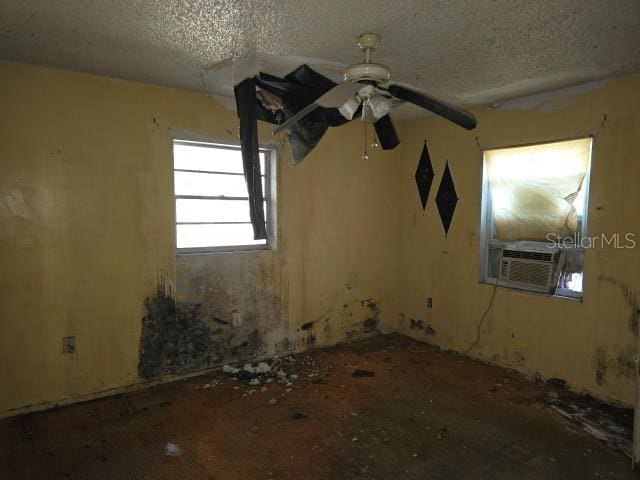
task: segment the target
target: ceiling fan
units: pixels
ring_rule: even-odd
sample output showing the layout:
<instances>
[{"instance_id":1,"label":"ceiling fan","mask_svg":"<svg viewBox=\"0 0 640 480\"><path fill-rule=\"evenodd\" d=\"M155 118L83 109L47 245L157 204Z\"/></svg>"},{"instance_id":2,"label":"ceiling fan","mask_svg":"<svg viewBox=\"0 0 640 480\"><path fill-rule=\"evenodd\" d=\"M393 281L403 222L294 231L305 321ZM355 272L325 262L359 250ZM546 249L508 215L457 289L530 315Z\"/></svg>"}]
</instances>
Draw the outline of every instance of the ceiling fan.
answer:
<instances>
[{"instance_id":1,"label":"ceiling fan","mask_svg":"<svg viewBox=\"0 0 640 480\"><path fill-rule=\"evenodd\" d=\"M318 108L335 108L348 120L352 120L359 109L362 121L373 123L387 115L392 108L405 102L411 103L448 120L468 130L475 129L476 119L470 112L421 92L413 88L391 81L391 73L388 67L371 61L371 55L381 42L378 34L366 33L358 37L357 44L364 54L364 62L349 66L344 73L344 82L335 86L274 129L274 135L289 128Z\"/></svg>"}]
</instances>

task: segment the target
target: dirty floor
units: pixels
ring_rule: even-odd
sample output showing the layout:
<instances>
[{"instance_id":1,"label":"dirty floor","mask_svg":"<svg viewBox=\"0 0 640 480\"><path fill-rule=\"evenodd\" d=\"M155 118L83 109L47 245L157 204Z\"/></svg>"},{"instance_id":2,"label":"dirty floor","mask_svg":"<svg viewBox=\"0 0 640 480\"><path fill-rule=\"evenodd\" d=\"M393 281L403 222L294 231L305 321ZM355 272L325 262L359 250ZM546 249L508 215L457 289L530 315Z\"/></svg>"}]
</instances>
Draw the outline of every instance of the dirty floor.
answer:
<instances>
[{"instance_id":1,"label":"dirty floor","mask_svg":"<svg viewBox=\"0 0 640 480\"><path fill-rule=\"evenodd\" d=\"M351 479L536 479L639 478L631 471L629 459L587 434L548 407L544 401L550 387L527 381L511 372L441 351L403 336L391 335L302 354L289 361L298 376L290 385L287 380L249 385L250 380L225 377L221 372L101 400L0 421L0 479L70 478L75 479Z\"/></svg>"}]
</instances>

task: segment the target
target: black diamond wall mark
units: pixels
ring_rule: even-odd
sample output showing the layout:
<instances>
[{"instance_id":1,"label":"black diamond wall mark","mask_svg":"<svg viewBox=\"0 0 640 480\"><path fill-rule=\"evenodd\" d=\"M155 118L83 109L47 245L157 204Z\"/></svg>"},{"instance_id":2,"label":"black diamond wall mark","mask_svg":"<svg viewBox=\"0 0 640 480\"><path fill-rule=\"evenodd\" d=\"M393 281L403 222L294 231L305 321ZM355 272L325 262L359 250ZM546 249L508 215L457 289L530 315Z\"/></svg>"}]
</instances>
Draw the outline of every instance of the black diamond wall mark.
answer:
<instances>
[{"instance_id":1,"label":"black diamond wall mark","mask_svg":"<svg viewBox=\"0 0 640 480\"><path fill-rule=\"evenodd\" d=\"M457 194L455 188L449 166L447 162L443 175L436 197L436 203L445 233L445 237L447 235L458 200Z\"/></svg>"},{"instance_id":2,"label":"black diamond wall mark","mask_svg":"<svg viewBox=\"0 0 640 480\"><path fill-rule=\"evenodd\" d=\"M427 147L426 140L425 142L415 174L415 179L423 209L425 209L428 197L434 176L434 172Z\"/></svg>"}]
</instances>

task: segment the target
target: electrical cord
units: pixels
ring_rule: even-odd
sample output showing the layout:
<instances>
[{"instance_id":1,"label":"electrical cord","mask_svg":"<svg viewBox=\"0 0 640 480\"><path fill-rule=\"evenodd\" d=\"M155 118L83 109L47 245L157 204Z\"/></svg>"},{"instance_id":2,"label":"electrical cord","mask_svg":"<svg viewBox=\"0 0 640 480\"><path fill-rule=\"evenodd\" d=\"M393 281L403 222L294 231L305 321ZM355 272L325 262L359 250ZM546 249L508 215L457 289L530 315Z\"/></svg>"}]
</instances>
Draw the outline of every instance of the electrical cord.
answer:
<instances>
[{"instance_id":1,"label":"electrical cord","mask_svg":"<svg viewBox=\"0 0 640 480\"><path fill-rule=\"evenodd\" d=\"M477 333L476 338L472 345L464 352L465 355L469 353L471 350L477 346L480 340L481 334L481 329L484 322L493 305L499 283L499 280L496 280L489 303L486 309L481 317L477 327Z\"/></svg>"}]
</instances>

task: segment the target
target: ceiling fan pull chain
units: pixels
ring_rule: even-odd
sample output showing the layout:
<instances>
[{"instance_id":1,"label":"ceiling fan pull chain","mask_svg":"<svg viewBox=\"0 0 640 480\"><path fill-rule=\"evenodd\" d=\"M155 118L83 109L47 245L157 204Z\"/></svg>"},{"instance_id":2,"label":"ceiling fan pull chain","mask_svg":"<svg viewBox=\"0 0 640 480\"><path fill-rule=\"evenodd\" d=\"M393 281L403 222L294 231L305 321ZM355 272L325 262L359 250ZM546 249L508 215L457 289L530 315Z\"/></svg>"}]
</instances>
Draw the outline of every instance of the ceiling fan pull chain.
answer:
<instances>
[{"instance_id":1,"label":"ceiling fan pull chain","mask_svg":"<svg viewBox=\"0 0 640 480\"><path fill-rule=\"evenodd\" d=\"M374 128L373 135L373 137L372 142L370 146L373 150L374 149L380 148L380 145L378 139L377 133Z\"/></svg>"},{"instance_id":2,"label":"ceiling fan pull chain","mask_svg":"<svg viewBox=\"0 0 640 480\"><path fill-rule=\"evenodd\" d=\"M363 129L364 135L364 149L363 153L361 157L362 160L368 160L369 158L367 151L367 134L366 136L367 123L365 122L363 122L364 130Z\"/></svg>"}]
</instances>

